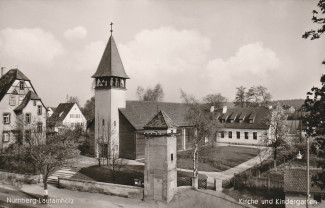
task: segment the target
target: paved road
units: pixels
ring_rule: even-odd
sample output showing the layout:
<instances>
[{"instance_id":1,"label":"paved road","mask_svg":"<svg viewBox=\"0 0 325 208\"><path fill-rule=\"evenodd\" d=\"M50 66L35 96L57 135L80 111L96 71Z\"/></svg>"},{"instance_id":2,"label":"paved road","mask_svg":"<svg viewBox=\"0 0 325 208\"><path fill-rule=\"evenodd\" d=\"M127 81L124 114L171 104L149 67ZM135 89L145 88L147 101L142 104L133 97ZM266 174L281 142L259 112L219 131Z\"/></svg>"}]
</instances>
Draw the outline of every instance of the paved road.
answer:
<instances>
[{"instance_id":1,"label":"paved road","mask_svg":"<svg viewBox=\"0 0 325 208\"><path fill-rule=\"evenodd\" d=\"M85 208L93 207L100 208L124 208L153 208L157 207L162 208L186 208L190 207L215 208L241 208L247 206L240 205L228 196L212 191L196 191L192 190L187 187L179 187L178 192L173 200L168 204L151 200L146 200L132 199L101 194L75 191L59 189L50 185L49 188L49 195L51 199L56 200L60 199L65 201L64 203L48 204L39 204L38 199L36 204L28 203L7 203L7 198L24 199L36 200L33 196L39 196L43 193L43 189L40 184L28 185L22 185L21 191L10 185L0 183L0 207L28 208L41 207L57 207L68 208L72 207Z\"/></svg>"}]
</instances>

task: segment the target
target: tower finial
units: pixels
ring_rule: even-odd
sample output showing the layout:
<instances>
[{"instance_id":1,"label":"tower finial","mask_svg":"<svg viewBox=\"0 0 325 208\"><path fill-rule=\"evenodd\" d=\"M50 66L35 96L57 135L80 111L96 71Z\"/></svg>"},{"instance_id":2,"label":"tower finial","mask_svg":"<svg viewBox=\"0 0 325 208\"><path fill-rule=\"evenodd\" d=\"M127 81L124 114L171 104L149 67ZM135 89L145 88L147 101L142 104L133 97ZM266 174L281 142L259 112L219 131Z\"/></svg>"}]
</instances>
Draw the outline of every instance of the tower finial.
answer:
<instances>
[{"instance_id":1,"label":"tower finial","mask_svg":"<svg viewBox=\"0 0 325 208\"><path fill-rule=\"evenodd\" d=\"M111 29L110 31L111 33L112 36L113 28L112 30L113 24L113 22L110 23Z\"/></svg>"}]
</instances>

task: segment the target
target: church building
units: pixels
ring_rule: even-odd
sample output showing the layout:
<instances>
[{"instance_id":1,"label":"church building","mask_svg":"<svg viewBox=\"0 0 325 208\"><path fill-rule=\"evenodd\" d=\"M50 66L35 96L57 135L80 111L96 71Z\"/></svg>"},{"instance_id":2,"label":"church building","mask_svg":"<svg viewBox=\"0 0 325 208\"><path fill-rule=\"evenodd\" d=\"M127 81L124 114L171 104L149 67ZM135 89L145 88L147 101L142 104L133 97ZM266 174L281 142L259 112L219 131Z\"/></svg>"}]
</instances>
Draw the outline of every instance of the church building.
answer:
<instances>
[{"instance_id":1,"label":"church building","mask_svg":"<svg viewBox=\"0 0 325 208\"><path fill-rule=\"evenodd\" d=\"M130 79L125 70L114 39L111 30L111 34L96 72L92 77L95 79L95 119L87 126L90 131L90 135L94 134L94 153L97 158L101 154L108 155L106 153L118 155L123 158L132 159L137 159L144 158L145 145L144 126L160 111L164 111L177 126L177 150L183 150L191 148L193 143L192 139L195 132L190 123L186 120L186 116L189 106L183 103L156 102L150 101L126 101L127 84L127 80ZM206 143L217 142L241 144L249 144L257 145L269 127L263 123L263 118L268 115L269 110L263 107L257 108L235 109L221 109L214 112L225 128L213 138L206 139Z\"/></svg>"},{"instance_id":2,"label":"church building","mask_svg":"<svg viewBox=\"0 0 325 208\"><path fill-rule=\"evenodd\" d=\"M135 159L144 157L145 140L143 134L145 124L155 115L161 110L165 111L180 127L176 130L180 132L178 145L179 149L185 149L189 147L189 134L191 134L190 127L185 119L185 114L187 111L187 105L179 103L173 103L137 101L126 101L127 81L130 77L126 73L114 39L111 34L96 72L92 77L95 79L95 119L90 128L94 130L94 154L98 157L100 152L109 152L109 154L119 154L120 157L131 159Z\"/></svg>"}]
</instances>

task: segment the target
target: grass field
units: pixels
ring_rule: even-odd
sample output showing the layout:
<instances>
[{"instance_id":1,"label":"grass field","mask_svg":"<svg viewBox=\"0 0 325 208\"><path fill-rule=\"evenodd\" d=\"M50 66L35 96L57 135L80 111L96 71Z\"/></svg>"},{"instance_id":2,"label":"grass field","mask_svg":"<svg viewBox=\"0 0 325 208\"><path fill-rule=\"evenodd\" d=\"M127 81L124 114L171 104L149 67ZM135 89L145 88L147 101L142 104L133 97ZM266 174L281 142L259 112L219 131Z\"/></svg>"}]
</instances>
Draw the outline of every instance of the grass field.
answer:
<instances>
[{"instance_id":1,"label":"grass field","mask_svg":"<svg viewBox=\"0 0 325 208\"><path fill-rule=\"evenodd\" d=\"M218 172L223 171L236 166L258 155L259 150L255 148L242 147L238 146L221 146L215 147L211 146L207 146L199 149L199 170L204 171L211 171ZM183 151L178 153L177 164L177 168L192 169L193 167L192 150Z\"/></svg>"}]
</instances>

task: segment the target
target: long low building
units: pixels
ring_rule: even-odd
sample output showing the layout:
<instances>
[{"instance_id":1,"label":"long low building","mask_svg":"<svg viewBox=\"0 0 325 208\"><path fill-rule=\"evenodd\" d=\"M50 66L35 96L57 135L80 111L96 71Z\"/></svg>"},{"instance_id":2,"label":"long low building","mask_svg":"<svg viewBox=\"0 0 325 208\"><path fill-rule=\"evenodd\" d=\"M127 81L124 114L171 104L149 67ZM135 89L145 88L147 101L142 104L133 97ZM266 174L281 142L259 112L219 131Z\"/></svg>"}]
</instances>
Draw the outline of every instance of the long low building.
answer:
<instances>
[{"instance_id":1,"label":"long low building","mask_svg":"<svg viewBox=\"0 0 325 208\"><path fill-rule=\"evenodd\" d=\"M270 114L271 110L265 107L261 107L253 108L249 107L243 108L233 108L227 109L227 107L224 107L221 114L220 113L219 119L224 126L222 130L217 134L217 142L231 143L240 144L257 145L261 144L262 140L267 137L267 132L269 128L267 120Z\"/></svg>"}]
</instances>

